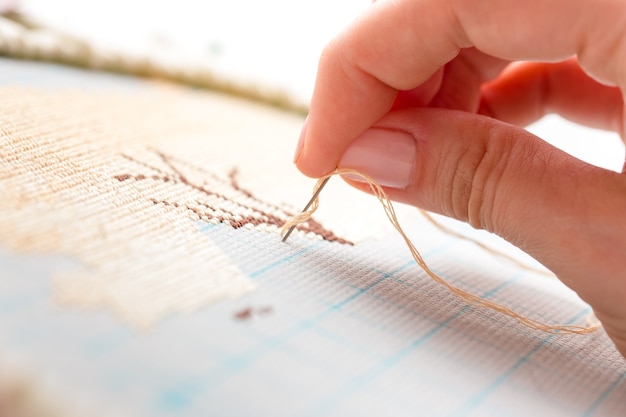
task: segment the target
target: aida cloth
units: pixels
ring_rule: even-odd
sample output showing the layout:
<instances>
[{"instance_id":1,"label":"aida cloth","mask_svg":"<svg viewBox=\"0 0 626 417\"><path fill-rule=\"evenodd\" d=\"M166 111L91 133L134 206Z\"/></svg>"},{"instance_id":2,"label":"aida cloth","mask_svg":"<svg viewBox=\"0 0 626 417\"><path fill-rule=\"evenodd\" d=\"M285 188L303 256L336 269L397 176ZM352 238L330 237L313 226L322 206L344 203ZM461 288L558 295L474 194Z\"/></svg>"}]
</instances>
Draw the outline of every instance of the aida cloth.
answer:
<instances>
[{"instance_id":1,"label":"aida cloth","mask_svg":"<svg viewBox=\"0 0 626 417\"><path fill-rule=\"evenodd\" d=\"M469 307L425 275L415 264L402 240L389 226L378 203L335 180L323 193L321 213L283 244L276 230L309 199L313 181L302 177L290 163L302 118L222 95L41 65L0 87L0 357L16 361L35 387L54 385L55 397L69 409L86 409L89 416L512 416L626 416L626 364L602 330L589 336L543 334L491 311ZM440 234L406 207L402 223L432 269L455 285L549 324L585 324L591 309L558 282L495 260L469 243Z\"/></svg>"}]
</instances>

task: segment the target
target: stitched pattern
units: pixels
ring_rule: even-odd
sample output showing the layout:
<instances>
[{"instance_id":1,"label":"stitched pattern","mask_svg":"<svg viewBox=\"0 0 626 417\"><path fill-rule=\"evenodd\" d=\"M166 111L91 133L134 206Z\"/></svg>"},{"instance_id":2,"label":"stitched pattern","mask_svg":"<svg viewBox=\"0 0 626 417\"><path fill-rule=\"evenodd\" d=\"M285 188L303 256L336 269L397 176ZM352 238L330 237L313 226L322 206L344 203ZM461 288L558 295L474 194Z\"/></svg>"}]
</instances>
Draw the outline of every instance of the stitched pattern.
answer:
<instances>
[{"instance_id":1,"label":"stitched pattern","mask_svg":"<svg viewBox=\"0 0 626 417\"><path fill-rule=\"evenodd\" d=\"M193 311L219 299L241 296L251 291L255 285L199 230L205 223L226 223L244 233L249 229L274 232L295 211L285 204L265 202L240 184L233 161L247 164L246 170L255 173L262 158L243 159L227 146L229 130L242 137L237 120L222 115L233 114L246 117L246 107L240 102L169 91L158 94L89 94L74 92L49 92L7 87L0 90L0 104L5 112L0 139L2 152L0 168L0 214L5 221L0 226L0 242L19 251L53 253L71 256L81 262L80 270L58 271L54 280L56 299L63 304L88 308L109 308L136 326L149 326L168 314ZM301 228L301 236L347 243L315 221Z\"/></svg>"},{"instance_id":2,"label":"stitched pattern","mask_svg":"<svg viewBox=\"0 0 626 417\"><path fill-rule=\"evenodd\" d=\"M237 170L234 168L229 171L226 179L183 161L176 161L171 157L158 151L153 151L172 172L168 172L137 160L127 155L122 155L127 159L154 172L155 174L140 174L136 175L126 174L115 175L114 178L121 182L128 181L146 181L161 182L164 186L181 184L187 187L190 194L198 195L191 200L186 202L150 199L153 203L175 208L184 207L196 216L200 220L216 223L225 223L237 229L241 227L260 227L268 230L275 231L282 227L287 220L295 214L292 210L265 202L253 195L253 193L240 186L237 180ZM345 244L353 243L336 236L314 219L310 219L298 228L313 237L317 236L329 241ZM184 165L188 170L204 172L209 175L203 182L195 182L186 175L181 172L177 165Z\"/></svg>"}]
</instances>

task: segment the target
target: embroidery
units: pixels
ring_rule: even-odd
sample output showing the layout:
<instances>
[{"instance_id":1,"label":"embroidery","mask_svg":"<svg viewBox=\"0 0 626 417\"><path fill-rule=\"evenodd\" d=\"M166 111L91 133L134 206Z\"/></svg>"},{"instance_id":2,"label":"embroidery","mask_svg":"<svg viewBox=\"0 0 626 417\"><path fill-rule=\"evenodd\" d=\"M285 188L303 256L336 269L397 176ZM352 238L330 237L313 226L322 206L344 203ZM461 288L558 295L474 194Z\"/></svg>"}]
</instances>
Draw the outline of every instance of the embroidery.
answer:
<instances>
[{"instance_id":1,"label":"embroidery","mask_svg":"<svg viewBox=\"0 0 626 417\"><path fill-rule=\"evenodd\" d=\"M160 198L150 198L152 204L175 208L184 208L201 220L216 224L221 223L227 224L236 229L244 227L259 227L266 230L278 231L286 221L294 215L295 211L288 208L265 202L239 184L237 178L237 168L232 168L226 178L166 154L158 150L152 150L151 153L157 156L163 164L165 169L124 154L123 157L145 170L146 173L133 174L123 173L112 177L121 182L153 182L165 187L183 186L190 195L184 202ZM353 243L337 236L312 218L298 226L298 230L314 235L330 242L353 245ZM183 168L187 169L194 176L181 172Z\"/></svg>"},{"instance_id":2,"label":"embroidery","mask_svg":"<svg viewBox=\"0 0 626 417\"><path fill-rule=\"evenodd\" d=\"M50 271L55 300L63 306L111 311L136 327L152 326L167 315L194 312L219 300L243 296L257 287L241 268L246 259L235 259L222 248L228 238L242 245L260 241L280 243L280 236L271 234L299 208L292 207L294 191L305 191L310 182L289 178L291 142L303 121L299 118L233 98L207 93L198 94L183 90L159 90L143 93L52 91L3 86L0 90L3 123L0 129L0 218L0 246L19 253L50 254L70 259L76 267ZM301 228L300 236L338 243L348 243L314 221ZM258 135L258 131L272 132L271 140ZM241 125L241 119L249 120L252 127ZM281 144L268 153L268 144ZM272 186L280 179L279 189Z\"/></svg>"}]
</instances>

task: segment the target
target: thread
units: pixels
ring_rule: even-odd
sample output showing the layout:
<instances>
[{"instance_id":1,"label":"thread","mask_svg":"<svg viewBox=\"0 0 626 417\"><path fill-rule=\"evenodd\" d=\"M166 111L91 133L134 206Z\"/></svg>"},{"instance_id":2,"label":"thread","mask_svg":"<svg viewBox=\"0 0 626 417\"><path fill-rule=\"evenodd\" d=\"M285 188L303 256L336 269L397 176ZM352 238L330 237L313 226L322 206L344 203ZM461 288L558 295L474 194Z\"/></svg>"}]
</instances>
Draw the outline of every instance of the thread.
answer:
<instances>
[{"instance_id":1,"label":"thread","mask_svg":"<svg viewBox=\"0 0 626 417\"><path fill-rule=\"evenodd\" d=\"M372 177L352 169L336 169L336 170L320 178L315 185L314 194L321 187L325 179L337 175L349 174L353 176L358 176L367 182L373 194L380 202L388 219L404 240L414 259L421 268L432 280L445 287L456 296L469 305L476 306L489 309L513 318L528 328L549 333L568 334L589 334L599 329L601 325L589 321L589 327L573 325L550 325L534 319L519 314L505 306L488 300L457 287L451 284L431 270L419 252L404 231L398 221L392 202L382 187ZM290 228L308 221L319 206L319 195L307 210L294 216L284 224L280 232L281 236ZM443 230L456 236L456 233L444 227ZM490 249L483 244L479 244L484 249ZM508 258L508 256L496 251L498 256L503 255Z\"/></svg>"},{"instance_id":2,"label":"thread","mask_svg":"<svg viewBox=\"0 0 626 417\"><path fill-rule=\"evenodd\" d=\"M538 268L527 264L514 257L496 249L478 240L457 232L445 226L439 222L427 212L423 209L419 209L420 214L431 224L442 232L453 237L470 242L477 246L482 250L494 257L503 259L521 269L529 271L538 274L544 275L551 278L556 278L554 274L547 270Z\"/></svg>"}]
</instances>

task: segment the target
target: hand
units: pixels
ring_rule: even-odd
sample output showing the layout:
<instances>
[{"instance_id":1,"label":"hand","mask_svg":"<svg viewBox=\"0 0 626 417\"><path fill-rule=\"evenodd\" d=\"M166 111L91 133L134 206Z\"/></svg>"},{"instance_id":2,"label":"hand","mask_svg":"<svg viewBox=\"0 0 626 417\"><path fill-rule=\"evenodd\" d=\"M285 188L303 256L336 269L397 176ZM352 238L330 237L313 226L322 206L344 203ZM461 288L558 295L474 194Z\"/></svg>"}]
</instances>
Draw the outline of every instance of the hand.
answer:
<instances>
[{"instance_id":1,"label":"hand","mask_svg":"<svg viewBox=\"0 0 626 417\"><path fill-rule=\"evenodd\" d=\"M522 2L507 0L380 0L327 47L321 57L310 112L296 154L296 166L308 176L319 177L338 167L362 170L380 182L393 199L466 221L475 227L495 232L535 257L589 303L622 354L626 356L626 175L590 166L545 143L520 127L552 111L577 122L623 133L624 121L623 90L626 83L626 3L620 0L531 0ZM351 180L353 186L367 191L368 186Z\"/></svg>"}]
</instances>

